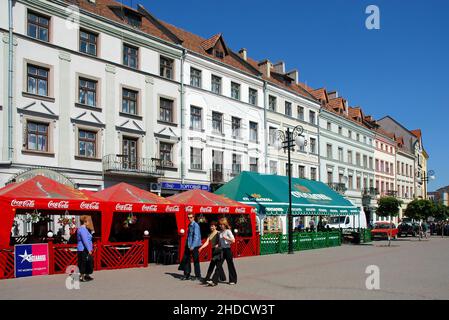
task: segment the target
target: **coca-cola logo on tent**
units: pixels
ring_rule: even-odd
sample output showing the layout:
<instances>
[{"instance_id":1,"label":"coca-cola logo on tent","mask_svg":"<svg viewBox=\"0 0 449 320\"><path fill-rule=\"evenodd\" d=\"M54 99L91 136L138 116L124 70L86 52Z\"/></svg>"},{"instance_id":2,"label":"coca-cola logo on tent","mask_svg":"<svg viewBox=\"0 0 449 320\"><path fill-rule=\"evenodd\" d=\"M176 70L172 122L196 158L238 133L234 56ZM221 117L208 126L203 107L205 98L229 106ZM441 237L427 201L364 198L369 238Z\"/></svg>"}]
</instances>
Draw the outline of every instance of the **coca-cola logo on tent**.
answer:
<instances>
[{"instance_id":1,"label":"coca-cola logo on tent","mask_svg":"<svg viewBox=\"0 0 449 320\"><path fill-rule=\"evenodd\" d=\"M99 202L82 202L80 205L80 209L89 210L99 210L100 206Z\"/></svg>"},{"instance_id":2,"label":"coca-cola logo on tent","mask_svg":"<svg viewBox=\"0 0 449 320\"><path fill-rule=\"evenodd\" d=\"M245 213L246 211L246 209L244 208L236 208L235 211L237 213Z\"/></svg>"},{"instance_id":3,"label":"coca-cola logo on tent","mask_svg":"<svg viewBox=\"0 0 449 320\"><path fill-rule=\"evenodd\" d=\"M48 202L48 208L53 209L69 209L69 201L52 201Z\"/></svg>"},{"instance_id":4,"label":"coca-cola logo on tent","mask_svg":"<svg viewBox=\"0 0 449 320\"><path fill-rule=\"evenodd\" d=\"M218 212L221 213L229 213L230 209L229 207L219 207Z\"/></svg>"},{"instance_id":5,"label":"coca-cola logo on tent","mask_svg":"<svg viewBox=\"0 0 449 320\"><path fill-rule=\"evenodd\" d=\"M193 212L193 206L187 206L185 209L186 212L191 213Z\"/></svg>"},{"instance_id":6,"label":"coca-cola logo on tent","mask_svg":"<svg viewBox=\"0 0 449 320\"><path fill-rule=\"evenodd\" d=\"M201 207L200 209L200 213L212 213L212 207Z\"/></svg>"},{"instance_id":7,"label":"coca-cola logo on tent","mask_svg":"<svg viewBox=\"0 0 449 320\"><path fill-rule=\"evenodd\" d=\"M158 206L156 205L142 205L141 211L146 212L157 212L158 210Z\"/></svg>"},{"instance_id":8,"label":"coca-cola logo on tent","mask_svg":"<svg viewBox=\"0 0 449 320\"><path fill-rule=\"evenodd\" d=\"M35 205L35 201L33 200L17 200L15 199L11 201L11 206L14 207L20 207L33 208Z\"/></svg>"},{"instance_id":9,"label":"coca-cola logo on tent","mask_svg":"<svg viewBox=\"0 0 449 320\"><path fill-rule=\"evenodd\" d=\"M178 212L179 210L179 206L173 206L167 205L166 208L166 212Z\"/></svg>"},{"instance_id":10,"label":"coca-cola logo on tent","mask_svg":"<svg viewBox=\"0 0 449 320\"><path fill-rule=\"evenodd\" d=\"M115 209L118 211L132 211L133 209L133 205L131 204L119 204L121 203L117 204Z\"/></svg>"}]
</instances>

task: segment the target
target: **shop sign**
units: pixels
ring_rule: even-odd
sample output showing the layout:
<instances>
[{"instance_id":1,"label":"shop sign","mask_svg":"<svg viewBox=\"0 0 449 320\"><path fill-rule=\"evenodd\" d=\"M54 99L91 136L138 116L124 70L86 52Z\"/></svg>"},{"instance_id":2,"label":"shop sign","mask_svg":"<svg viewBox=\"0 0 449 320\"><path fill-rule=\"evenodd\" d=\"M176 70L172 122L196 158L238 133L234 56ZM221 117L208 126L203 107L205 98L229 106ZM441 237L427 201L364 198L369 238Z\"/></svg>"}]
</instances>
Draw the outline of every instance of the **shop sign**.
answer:
<instances>
[{"instance_id":1,"label":"shop sign","mask_svg":"<svg viewBox=\"0 0 449 320\"><path fill-rule=\"evenodd\" d=\"M44 275L49 275L49 257L48 244L27 244L25 245L17 245L14 247L15 259L15 278L26 277Z\"/></svg>"},{"instance_id":2,"label":"shop sign","mask_svg":"<svg viewBox=\"0 0 449 320\"><path fill-rule=\"evenodd\" d=\"M174 183L162 182L161 185L161 189L176 190L182 191L193 190L197 190L210 191L210 187L208 185L190 184Z\"/></svg>"}]
</instances>

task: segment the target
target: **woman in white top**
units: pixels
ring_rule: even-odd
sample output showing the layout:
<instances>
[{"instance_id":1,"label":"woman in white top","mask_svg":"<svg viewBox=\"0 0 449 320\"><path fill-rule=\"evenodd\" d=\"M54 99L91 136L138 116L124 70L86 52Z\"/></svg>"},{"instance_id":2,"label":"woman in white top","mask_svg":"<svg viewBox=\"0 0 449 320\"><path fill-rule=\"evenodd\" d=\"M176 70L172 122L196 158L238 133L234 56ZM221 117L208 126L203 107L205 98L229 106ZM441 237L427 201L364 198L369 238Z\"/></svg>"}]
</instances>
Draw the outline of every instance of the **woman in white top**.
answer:
<instances>
[{"instance_id":1,"label":"woman in white top","mask_svg":"<svg viewBox=\"0 0 449 320\"><path fill-rule=\"evenodd\" d=\"M232 252L231 249L231 244L235 243L235 238L232 233L231 228L226 218L219 219L219 225L221 229L219 236L219 246L222 251L222 258L217 263L215 271L211 281L207 281L210 286L216 286L218 283L219 276L222 271L224 261L225 259L228 265L229 277L229 284L234 286L237 282L237 273L234 265Z\"/></svg>"}]
</instances>

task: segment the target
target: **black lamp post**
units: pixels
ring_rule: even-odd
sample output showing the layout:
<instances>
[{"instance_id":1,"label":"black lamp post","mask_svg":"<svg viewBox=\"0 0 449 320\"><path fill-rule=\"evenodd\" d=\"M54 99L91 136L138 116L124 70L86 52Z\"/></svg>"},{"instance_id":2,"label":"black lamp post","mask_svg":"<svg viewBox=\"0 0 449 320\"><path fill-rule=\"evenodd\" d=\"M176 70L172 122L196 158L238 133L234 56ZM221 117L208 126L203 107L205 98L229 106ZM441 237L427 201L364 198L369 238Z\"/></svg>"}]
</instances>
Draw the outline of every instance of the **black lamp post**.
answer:
<instances>
[{"instance_id":1,"label":"black lamp post","mask_svg":"<svg viewBox=\"0 0 449 320\"><path fill-rule=\"evenodd\" d=\"M422 183L427 182L427 183L432 180L435 180L435 171L433 170L429 170L427 173L427 174L424 172L421 178Z\"/></svg>"},{"instance_id":2,"label":"black lamp post","mask_svg":"<svg viewBox=\"0 0 449 320\"><path fill-rule=\"evenodd\" d=\"M303 147L307 145L307 144L303 135L304 129L301 125L299 125L292 129L288 128L285 132L281 130L276 130L276 142L278 149L287 149L288 157L288 181L289 191L288 189L289 197L289 209L287 214L288 220L288 254L294 254L293 245L293 227L292 204L292 197L291 190L292 192L291 179L291 171L292 167L291 160L291 149L296 145L299 147Z\"/></svg>"}]
</instances>

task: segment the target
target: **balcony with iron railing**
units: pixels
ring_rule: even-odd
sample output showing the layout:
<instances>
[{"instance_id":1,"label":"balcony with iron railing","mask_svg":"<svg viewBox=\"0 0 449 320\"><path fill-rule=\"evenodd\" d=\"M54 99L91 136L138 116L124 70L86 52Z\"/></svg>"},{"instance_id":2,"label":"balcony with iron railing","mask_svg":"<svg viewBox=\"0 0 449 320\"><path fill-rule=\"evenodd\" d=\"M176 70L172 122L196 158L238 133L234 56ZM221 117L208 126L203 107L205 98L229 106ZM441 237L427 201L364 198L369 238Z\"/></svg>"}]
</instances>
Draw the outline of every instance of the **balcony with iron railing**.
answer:
<instances>
[{"instance_id":1,"label":"balcony with iron railing","mask_svg":"<svg viewBox=\"0 0 449 320\"><path fill-rule=\"evenodd\" d=\"M122 155L108 155L103 158L102 162L103 168L103 172L109 174L124 174L145 175L158 177L163 176L165 163L159 159L153 158L137 158L134 160L130 160L128 156Z\"/></svg>"},{"instance_id":2,"label":"balcony with iron railing","mask_svg":"<svg viewBox=\"0 0 449 320\"><path fill-rule=\"evenodd\" d=\"M228 182L240 174L239 168L234 168L234 170L224 169L221 170L213 169L210 170L210 182L213 183L223 184Z\"/></svg>"},{"instance_id":3,"label":"balcony with iron railing","mask_svg":"<svg viewBox=\"0 0 449 320\"><path fill-rule=\"evenodd\" d=\"M394 190L389 190L385 192L385 195L388 196L392 197L396 197L398 196L398 192Z\"/></svg>"},{"instance_id":4,"label":"balcony with iron railing","mask_svg":"<svg viewBox=\"0 0 449 320\"><path fill-rule=\"evenodd\" d=\"M374 197L380 194L379 193L379 192L377 188L369 187L371 188L364 188L362 192L362 195L365 196Z\"/></svg>"},{"instance_id":5,"label":"balcony with iron railing","mask_svg":"<svg viewBox=\"0 0 449 320\"><path fill-rule=\"evenodd\" d=\"M328 183L328 186L333 190L341 194L344 194L347 190L347 188L345 184L343 183Z\"/></svg>"}]
</instances>

